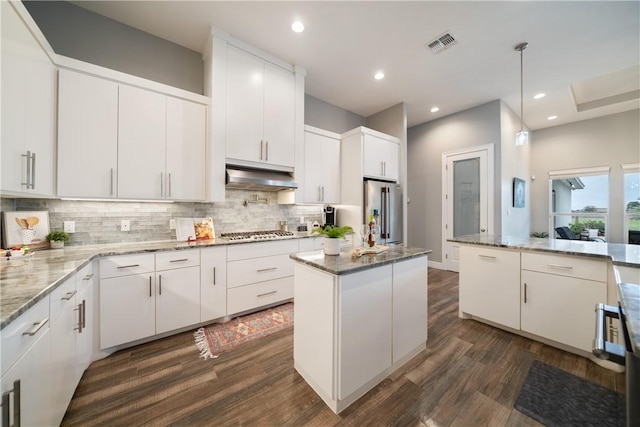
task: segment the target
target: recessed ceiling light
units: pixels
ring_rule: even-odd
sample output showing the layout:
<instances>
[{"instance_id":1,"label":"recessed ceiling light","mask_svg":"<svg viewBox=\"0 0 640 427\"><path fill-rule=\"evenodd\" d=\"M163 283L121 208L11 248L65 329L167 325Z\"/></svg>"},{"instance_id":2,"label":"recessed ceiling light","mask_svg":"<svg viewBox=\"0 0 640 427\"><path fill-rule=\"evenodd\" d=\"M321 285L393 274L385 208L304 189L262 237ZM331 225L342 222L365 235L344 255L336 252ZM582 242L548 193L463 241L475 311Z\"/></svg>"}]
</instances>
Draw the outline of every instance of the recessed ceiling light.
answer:
<instances>
[{"instance_id":1,"label":"recessed ceiling light","mask_svg":"<svg viewBox=\"0 0 640 427\"><path fill-rule=\"evenodd\" d=\"M554 120L558 118L558 116L557 115L553 115L546 118L549 120Z\"/></svg>"},{"instance_id":2,"label":"recessed ceiling light","mask_svg":"<svg viewBox=\"0 0 640 427\"><path fill-rule=\"evenodd\" d=\"M440 110L439 107L435 106L431 108L430 111L431 113L435 113L439 111Z\"/></svg>"},{"instance_id":3,"label":"recessed ceiling light","mask_svg":"<svg viewBox=\"0 0 640 427\"><path fill-rule=\"evenodd\" d=\"M375 73L374 77L376 80L380 80L384 78L385 76L383 72L381 71L379 71Z\"/></svg>"},{"instance_id":4,"label":"recessed ceiling light","mask_svg":"<svg viewBox=\"0 0 640 427\"><path fill-rule=\"evenodd\" d=\"M303 32L305 28L304 25L301 21L295 21L291 26L291 28L294 32L299 33Z\"/></svg>"},{"instance_id":5,"label":"recessed ceiling light","mask_svg":"<svg viewBox=\"0 0 640 427\"><path fill-rule=\"evenodd\" d=\"M546 94L544 93L539 93L533 96L534 99L540 99L546 96Z\"/></svg>"}]
</instances>

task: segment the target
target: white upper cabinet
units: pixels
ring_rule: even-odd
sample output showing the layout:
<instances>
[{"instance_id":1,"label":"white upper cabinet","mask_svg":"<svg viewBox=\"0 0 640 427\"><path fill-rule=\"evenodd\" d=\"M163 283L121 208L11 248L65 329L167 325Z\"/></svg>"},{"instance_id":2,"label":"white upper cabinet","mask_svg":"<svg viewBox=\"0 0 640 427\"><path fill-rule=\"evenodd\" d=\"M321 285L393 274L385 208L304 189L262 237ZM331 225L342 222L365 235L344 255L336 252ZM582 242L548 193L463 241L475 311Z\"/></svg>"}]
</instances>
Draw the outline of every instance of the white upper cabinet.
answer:
<instances>
[{"instance_id":1,"label":"white upper cabinet","mask_svg":"<svg viewBox=\"0 0 640 427\"><path fill-rule=\"evenodd\" d=\"M118 142L118 83L73 71L62 69L59 74L58 120L58 197L86 197L113 198L117 197L116 187Z\"/></svg>"},{"instance_id":2,"label":"white upper cabinet","mask_svg":"<svg viewBox=\"0 0 640 427\"><path fill-rule=\"evenodd\" d=\"M3 1L1 5L1 42L2 132L1 189L3 193L10 193L29 196L54 196L55 131L56 68L39 42L22 20L14 8L23 8L22 4Z\"/></svg>"},{"instance_id":3,"label":"white upper cabinet","mask_svg":"<svg viewBox=\"0 0 640 427\"><path fill-rule=\"evenodd\" d=\"M206 106L175 98L167 97L166 159L167 189L166 198L174 200L205 200L205 158Z\"/></svg>"},{"instance_id":4,"label":"white upper cabinet","mask_svg":"<svg viewBox=\"0 0 640 427\"><path fill-rule=\"evenodd\" d=\"M149 199L164 198L166 193L165 177L166 133L166 96L137 88L125 86L119 86L119 104L118 119L119 123L118 160L118 194L120 198Z\"/></svg>"},{"instance_id":5,"label":"white upper cabinet","mask_svg":"<svg viewBox=\"0 0 640 427\"><path fill-rule=\"evenodd\" d=\"M363 168L365 177L393 181L397 181L399 177L399 142L394 138L387 138L376 135L364 133L364 139Z\"/></svg>"},{"instance_id":6,"label":"white upper cabinet","mask_svg":"<svg viewBox=\"0 0 640 427\"><path fill-rule=\"evenodd\" d=\"M305 125L304 178L304 203L311 203L334 204L340 203L340 135Z\"/></svg>"},{"instance_id":7,"label":"white upper cabinet","mask_svg":"<svg viewBox=\"0 0 640 427\"><path fill-rule=\"evenodd\" d=\"M227 49L227 88L226 157L228 163L262 166L272 165L278 167L293 168L295 161L294 136L295 114L295 77L293 73L271 64L258 57L230 45Z\"/></svg>"}]
</instances>

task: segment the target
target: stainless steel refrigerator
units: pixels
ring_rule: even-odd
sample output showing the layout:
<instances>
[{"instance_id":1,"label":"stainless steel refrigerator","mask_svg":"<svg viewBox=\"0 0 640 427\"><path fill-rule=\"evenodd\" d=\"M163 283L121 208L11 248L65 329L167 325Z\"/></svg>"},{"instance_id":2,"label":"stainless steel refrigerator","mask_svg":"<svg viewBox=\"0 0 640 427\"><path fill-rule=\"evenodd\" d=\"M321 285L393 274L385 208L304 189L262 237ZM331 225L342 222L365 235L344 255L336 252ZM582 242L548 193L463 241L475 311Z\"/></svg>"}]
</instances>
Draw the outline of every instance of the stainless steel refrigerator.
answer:
<instances>
[{"instance_id":1,"label":"stainless steel refrigerator","mask_svg":"<svg viewBox=\"0 0 640 427\"><path fill-rule=\"evenodd\" d=\"M381 228L380 242L387 244L393 243L397 244L402 242L402 198L400 185L393 183L371 180L364 180L364 187L363 216L363 223L368 224L372 213L376 218L376 222Z\"/></svg>"}]
</instances>

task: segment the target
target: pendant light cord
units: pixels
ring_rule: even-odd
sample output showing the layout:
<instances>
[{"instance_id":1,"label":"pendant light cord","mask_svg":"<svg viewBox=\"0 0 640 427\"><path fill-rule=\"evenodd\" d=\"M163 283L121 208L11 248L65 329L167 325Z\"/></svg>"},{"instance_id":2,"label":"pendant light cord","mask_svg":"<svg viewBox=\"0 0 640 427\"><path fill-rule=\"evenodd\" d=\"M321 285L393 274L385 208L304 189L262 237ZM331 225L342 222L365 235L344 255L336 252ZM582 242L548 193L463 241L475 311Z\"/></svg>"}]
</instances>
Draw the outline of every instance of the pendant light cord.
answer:
<instances>
[{"instance_id":1,"label":"pendant light cord","mask_svg":"<svg viewBox=\"0 0 640 427\"><path fill-rule=\"evenodd\" d=\"M520 105L521 109L520 113L521 123L521 131L525 130L524 129L523 120L523 79L524 81L523 72L523 50L527 48L528 44L529 43L525 42L518 44L514 49L520 52L520 65L521 71L520 75L521 79L521 100Z\"/></svg>"}]
</instances>

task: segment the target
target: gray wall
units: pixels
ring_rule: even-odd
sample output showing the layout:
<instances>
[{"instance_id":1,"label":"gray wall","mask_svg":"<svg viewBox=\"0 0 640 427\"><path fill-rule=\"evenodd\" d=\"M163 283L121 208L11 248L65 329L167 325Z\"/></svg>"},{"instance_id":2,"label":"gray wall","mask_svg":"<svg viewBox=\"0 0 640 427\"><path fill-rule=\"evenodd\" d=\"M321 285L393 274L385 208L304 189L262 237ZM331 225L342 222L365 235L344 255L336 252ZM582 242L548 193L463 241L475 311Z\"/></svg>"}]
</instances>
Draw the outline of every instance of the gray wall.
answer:
<instances>
[{"instance_id":1,"label":"gray wall","mask_svg":"<svg viewBox=\"0 0 640 427\"><path fill-rule=\"evenodd\" d=\"M25 1L25 6L56 53L76 59L190 91L203 95L204 79L204 66L201 54L150 34L94 13L64 1Z\"/></svg>"},{"instance_id":2,"label":"gray wall","mask_svg":"<svg viewBox=\"0 0 640 427\"><path fill-rule=\"evenodd\" d=\"M494 143L495 156L496 178L500 174L500 145L501 139L500 118L501 102L497 100L480 106L436 120L412 127L408 129L407 163L408 173L407 183L409 203L407 219L409 231L407 241L408 245L434 250L429 257L431 261L442 263L442 154L464 148ZM500 204L500 188L496 185L495 191L494 226L498 231L502 225L499 220Z\"/></svg>"},{"instance_id":3,"label":"gray wall","mask_svg":"<svg viewBox=\"0 0 640 427\"><path fill-rule=\"evenodd\" d=\"M281 220L289 221L289 230L295 231L301 216L306 221L322 221L322 207L314 205L277 205L277 193L259 193L261 198L267 198L269 203L250 203L245 208L242 201L252 199L255 192L236 190L227 190L225 203L108 202L56 200L48 199L1 199L0 208L2 212L11 211L49 211L50 229L62 230L64 221L75 221L76 232L70 236L69 245L78 245L129 242L175 240L175 230L169 230L169 219L181 217L212 217L216 235L225 232L267 230L277 229ZM131 223L131 232L120 232L120 223L121 219L129 219Z\"/></svg>"},{"instance_id":4,"label":"gray wall","mask_svg":"<svg viewBox=\"0 0 640 427\"><path fill-rule=\"evenodd\" d=\"M639 109L627 112L534 131L531 136L531 173L537 178L531 184L531 199L535 201L532 205L532 228L537 231L549 230L549 171L604 166L610 166L609 193L609 229L607 240L613 243L623 243L624 179L620 164L640 163L640 114Z\"/></svg>"},{"instance_id":5,"label":"gray wall","mask_svg":"<svg viewBox=\"0 0 640 427\"><path fill-rule=\"evenodd\" d=\"M333 105L309 95L305 95L305 115L304 124L340 134L360 126L364 126L366 122L365 118L349 111Z\"/></svg>"}]
</instances>

